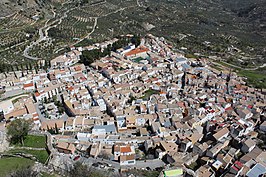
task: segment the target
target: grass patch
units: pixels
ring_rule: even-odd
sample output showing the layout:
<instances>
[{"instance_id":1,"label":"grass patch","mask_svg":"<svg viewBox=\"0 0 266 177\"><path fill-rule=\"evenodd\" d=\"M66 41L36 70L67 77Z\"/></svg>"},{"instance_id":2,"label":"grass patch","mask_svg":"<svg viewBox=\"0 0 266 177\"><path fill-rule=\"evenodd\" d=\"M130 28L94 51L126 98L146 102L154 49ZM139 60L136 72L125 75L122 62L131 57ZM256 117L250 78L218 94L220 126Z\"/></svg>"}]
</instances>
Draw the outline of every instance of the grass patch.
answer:
<instances>
[{"instance_id":1,"label":"grass patch","mask_svg":"<svg viewBox=\"0 0 266 177\"><path fill-rule=\"evenodd\" d=\"M40 148L45 148L46 146L46 137L44 136L31 135L27 135L24 141L24 147ZM22 145L20 144L16 145L19 147L22 147Z\"/></svg>"},{"instance_id":2,"label":"grass patch","mask_svg":"<svg viewBox=\"0 0 266 177\"><path fill-rule=\"evenodd\" d=\"M145 60L144 58L140 57L132 59L132 61L137 62L135 63L140 63L140 61Z\"/></svg>"},{"instance_id":3,"label":"grass patch","mask_svg":"<svg viewBox=\"0 0 266 177\"><path fill-rule=\"evenodd\" d=\"M144 96L140 97L140 99L144 99L145 100L149 99L151 95L155 94L159 94L159 91L154 90L150 89L146 91L145 90Z\"/></svg>"},{"instance_id":4,"label":"grass patch","mask_svg":"<svg viewBox=\"0 0 266 177\"><path fill-rule=\"evenodd\" d=\"M237 68L227 64L223 62L217 62L224 66L230 68L232 68L235 72L236 70L237 75L243 77L247 78L247 84L256 88L266 88L266 76L263 72L264 69L265 71L265 68L261 68L257 70L246 70Z\"/></svg>"},{"instance_id":5,"label":"grass patch","mask_svg":"<svg viewBox=\"0 0 266 177\"><path fill-rule=\"evenodd\" d=\"M266 88L266 75L258 73L257 71L240 70L236 73L240 76L245 77L247 78L247 82L248 84L253 86L257 88Z\"/></svg>"},{"instance_id":6,"label":"grass patch","mask_svg":"<svg viewBox=\"0 0 266 177\"><path fill-rule=\"evenodd\" d=\"M45 163L47 159L49 156L48 152L45 150L36 150L20 149L13 149L9 151L7 151L11 154L22 153L26 154L30 154L34 156L34 158L35 156L37 160L42 163Z\"/></svg>"},{"instance_id":7,"label":"grass patch","mask_svg":"<svg viewBox=\"0 0 266 177\"><path fill-rule=\"evenodd\" d=\"M34 163L35 162L29 159L23 158L10 157L8 158L4 158L0 159L0 176L5 176L12 172L14 170L25 168L29 166L32 166Z\"/></svg>"},{"instance_id":8,"label":"grass patch","mask_svg":"<svg viewBox=\"0 0 266 177\"><path fill-rule=\"evenodd\" d=\"M192 54L185 54L185 57L188 58L197 58L197 56Z\"/></svg>"}]
</instances>

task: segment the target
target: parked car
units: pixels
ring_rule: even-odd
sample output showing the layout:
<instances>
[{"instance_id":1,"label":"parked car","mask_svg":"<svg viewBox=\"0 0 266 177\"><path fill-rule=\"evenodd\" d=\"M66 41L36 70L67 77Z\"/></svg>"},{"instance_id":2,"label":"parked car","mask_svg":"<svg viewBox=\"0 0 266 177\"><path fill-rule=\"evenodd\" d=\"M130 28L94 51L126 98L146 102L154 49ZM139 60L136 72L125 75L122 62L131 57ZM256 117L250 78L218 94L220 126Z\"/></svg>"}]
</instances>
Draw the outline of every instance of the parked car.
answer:
<instances>
[{"instance_id":1,"label":"parked car","mask_svg":"<svg viewBox=\"0 0 266 177\"><path fill-rule=\"evenodd\" d=\"M76 158L75 156L73 160L76 161L80 158L80 156L76 156Z\"/></svg>"}]
</instances>

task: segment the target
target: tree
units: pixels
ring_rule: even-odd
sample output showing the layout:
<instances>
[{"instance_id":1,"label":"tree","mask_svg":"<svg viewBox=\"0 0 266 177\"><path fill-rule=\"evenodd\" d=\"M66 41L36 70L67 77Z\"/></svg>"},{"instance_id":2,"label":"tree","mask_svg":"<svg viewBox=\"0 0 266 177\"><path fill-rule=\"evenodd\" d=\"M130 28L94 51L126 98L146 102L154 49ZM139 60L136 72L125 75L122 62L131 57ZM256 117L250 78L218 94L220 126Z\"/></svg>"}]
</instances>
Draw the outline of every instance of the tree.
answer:
<instances>
[{"instance_id":1,"label":"tree","mask_svg":"<svg viewBox=\"0 0 266 177\"><path fill-rule=\"evenodd\" d=\"M28 133L31 127L29 121L22 119L17 119L13 121L7 126L7 131L8 138L10 142L10 143L14 144L21 143L23 146L24 144L24 140Z\"/></svg>"},{"instance_id":2,"label":"tree","mask_svg":"<svg viewBox=\"0 0 266 177\"><path fill-rule=\"evenodd\" d=\"M55 122L55 134L59 134L59 130L57 124Z\"/></svg>"},{"instance_id":3,"label":"tree","mask_svg":"<svg viewBox=\"0 0 266 177\"><path fill-rule=\"evenodd\" d=\"M33 170L29 165L27 168L22 168L17 170L13 172L9 175L7 176L10 177L34 177L38 176L38 172L34 171Z\"/></svg>"},{"instance_id":4,"label":"tree","mask_svg":"<svg viewBox=\"0 0 266 177\"><path fill-rule=\"evenodd\" d=\"M133 45L134 43L137 48L140 44L141 42L141 37L139 35L135 35L131 38L131 42Z\"/></svg>"},{"instance_id":5,"label":"tree","mask_svg":"<svg viewBox=\"0 0 266 177\"><path fill-rule=\"evenodd\" d=\"M103 177L107 176L105 175L99 171L95 170L96 169L92 169L89 167L88 169L88 166L81 164L83 163L77 162L74 165L74 166L70 171L68 176L71 177L82 177L80 176L85 177Z\"/></svg>"}]
</instances>

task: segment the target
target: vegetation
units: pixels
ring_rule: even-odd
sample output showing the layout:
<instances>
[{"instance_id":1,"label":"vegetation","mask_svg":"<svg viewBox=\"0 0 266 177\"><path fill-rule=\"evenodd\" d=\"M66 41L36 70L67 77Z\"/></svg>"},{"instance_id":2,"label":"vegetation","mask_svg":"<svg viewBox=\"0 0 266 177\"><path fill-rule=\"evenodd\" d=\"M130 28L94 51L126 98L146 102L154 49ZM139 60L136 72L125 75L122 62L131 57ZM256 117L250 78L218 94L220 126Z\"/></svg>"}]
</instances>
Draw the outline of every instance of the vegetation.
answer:
<instances>
[{"instance_id":1,"label":"vegetation","mask_svg":"<svg viewBox=\"0 0 266 177\"><path fill-rule=\"evenodd\" d=\"M57 107L59 112L59 114L63 114L65 111L65 109L63 103L62 103L59 101L58 101L56 96L53 96L53 101L54 103Z\"/></svg>"},{"instance_id":2,"label":"vegetation","mask_svg":"<svg viewBox=\"0 0 266 177\"><path fill-rule=\"evenodd\" d=\"M108 55L110 55L111 50L110 45L108 48L104 49L104 50L102 53L100 49L87 50L83 51L81 57L80 56L81 61L83 64L88 66L89 65L96 61L98 59L102 57L104 57Z\"/></svg>"},{"instance_id":3,"label":"vegetation","mask_svg":"<svg viewBox=\"0 0 266 177\"><path fill-rule=\"evenodd\" d=\"M30 129L30 125L29 121L27 121L23 119L16 119L9 124L7 128L7 133L9 141L13 144L17 144L19 143L23 145L24 145L24 141Z\"/></svg>"},{"instance_id":4,"label":"vegetation","mask_svg":"<svg viewBox=\"0 0 266 177\"><path fill-rule=\"evenodd\" d=\"M73 46L77 47L88 46L93 44L93 41L89 39L86 38L84 39L78 43Z\"/></svg>"},{"instance_id":5,"label":"vegetation","mask_svg":"<svg viewBox=\"0 0 266 177\"><path fill-rule=\"evenodd\" d=\"M135 170L131 170L127 173L130 174L135 174L136 176L147 177L155 177L159 176L160 172L161 171L153 171L141 170L137 170L133 169Z\"/></svg>"},{"instance_id":6,"label":"vegetation","mask_svg":"<svg viewBox=\"0 0 266 177\"><path fill-rule=\"evenodd\" d=\"M24 149L20 149L16 148L18 149L13 149L9 151L8 152L8 153L13 154L18 154L20 153L29 154L35 157L39 162L44 163L45 163L49 156L49 155L46 150L34 150Z\"/></svg>"},{"instance_id":7,"label":"vegetation","mask_svg":"<svg viewBox=\"0 0 266 177\"><path fill-rule=\"evenodd\" d=\"M58 177L56 175L52 174L45 173L41 173L41 177Z\"/></svg>"},{"instance_id":8,"label":"vegetation","mask_svg":"<svg viewBox=\"0 0 266 177\"><path fill-rule=\"evenodd\" d=\"M87 166L80 163L81 162L76 162L74 165L74 166L70 171L68 176L71 177L82 177L80 176L85 177L104 177L107 176L103 173L99 171L95 170L94 170L91 168Z\"/></svg>"},{"instance_id":9,"label":"vegetation","mask_svg":"<svg viewBox=\"0 0 266 177\"><path fill-rule=\"evenodd\" d=\"M237 68L224 62L217 62L220 64L228 68L230 68L234 70L238 75L246 78L247 84L256 88L262 89L260 88L266 88L266 73L265 68L261 68L256 70L250 70Z\"/></svg>"},{"instance_id":10,"label":"vegetation","mask_svg":"<svg viewBox=\"0 0 266 177\"><path fill-rule=\"evenodd\" d=\"M216 1L204 0L194 2L182 0L180 2L163 0L143 1L139 1L139 7L134 0L121 1L115 0L108 0L104 1L94 0L69 1L68 3L58 3L58 1L43 1L37 0L32 3L26 3L30 0L16 1L6 0L8 3L1 3L0 12L5 16L18 9L26 8L8 17L0 19L0 52L1 56L0 67L0 72L12 71L14 64L21 64L26 65L29 61L23 56L23 52L27 46L39 38L38 29L46 24L50 27L43 30L48 32L49 37L30 48L29 54L36 57L40 57L48 60L69 50L67 46L73 45L78 46L90 45L92 41L99 42L121 35L132 34L139 34L127 41L139 45L140 43L138 36L150 33L158 36L162 36L171 42L174 47L188 56L194 58L196 53L202 56L219 56L228 62L243 67L250 67L260 65L264 63L266 54L264 49L266 44L265 36L264 32L265 30L263 18L265 15L265 2L261 0L237 0L233 2L228 0L218 3ZM263 79L252 80L256 76L253 74L265 74L265 67L263 71L259 70L254 73L248 73L249 82L256 84L259 87L264 87ZM86 54L82 61L89 64L98 57L94 57L88 58L87 56L92 54ZM32 16L36 14L37 10L39 13L39 20L32 19ZM124 46L116 43L111 49ZM146 28L149 23L154 28ZM27 4L31 4L31 8L27 8Z\"/></svg>"},{"instance_id":11,"label":"vegetation","mask_svg":"<svg viewBox=\"0 0 266 177\"><path fill-rule=\"evenodd\" d=\"M34 163L35 162L29 159L23 158L10 157L8 158L1 158L0 161L0 176L7 176L9 174L15 169L19 170L27 168L28 166L32 166Z\"/></svg>"},{"instance_id":12,"label":"vegetation","mask_svg":"<svg viewBox=\"0 0 266 177\"><path fill-rule=\"evenodd\" d=\"M15 169L17 170L13 172L9 175L12 177L36 177L38 174L38 172L32 170L31 166L27 166L29 167L19 169Z\"/></svg>"},{"instance_id":13,"label":"vegetation","mask_svg":"<svg viewBox=\"0 0 266 177\"><path fill-rule=\"evenodd\" d=\"M44 136L28 135L25 137L24 144L23 146L26 147L41 148L45 148L46 146L46 137Z\"/></svg>"},{"instance_id":14,"label":"vegetation","mask_svg":"<svg viewBox=\"0 0 266 177\"><path fill-rule=\"evenodd\" d=\"M266 75L261 73L260 72L255 70L255 71L244 70L240 70L236 73L240 76L245 77L247 78L247 82L248 84L253 86L257 88L266 88Z\"/></svg>"},{"instance_id":15,"label":"vegetation","mask_svg":"<svg viewBox=\"0 0 266 177\"><path fill-rule=\"evenodd\" d=\"M150 98L151 95L155 94L159 94L159 91L154 90L150 89L144 92L144 96L140 98L146 100Z\"/></svg>"}]
</instances>

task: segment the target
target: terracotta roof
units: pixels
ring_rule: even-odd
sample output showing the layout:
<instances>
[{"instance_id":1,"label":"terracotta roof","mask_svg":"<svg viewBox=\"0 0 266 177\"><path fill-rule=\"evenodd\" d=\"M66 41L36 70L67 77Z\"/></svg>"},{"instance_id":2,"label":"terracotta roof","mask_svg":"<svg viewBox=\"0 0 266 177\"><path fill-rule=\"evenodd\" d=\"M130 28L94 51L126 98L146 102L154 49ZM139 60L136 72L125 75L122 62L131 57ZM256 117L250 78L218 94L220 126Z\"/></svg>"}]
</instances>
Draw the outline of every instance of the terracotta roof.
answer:
<instances>
[{"instance_id":1,"label":"terracotta roof","mask_svg":"<svg viewBox=\"0 0 266 177\"><path fill-rule=\"evenodd\" d=\"M124 147L120 147L120 152L123 153L127 153L131 152L131 150L130 146L126 146Z\"/></svg>"},{"instance_id":2,"label":"terracotta roof","mask_svg":"<svg viewBox=\"0 0 266 177\"><path fill-rule=\"evenodd\" d=\"M137 48L126 53L125 56L129 56L134 55L145 52L148 52L150 50L147 48L142 46L138 48Z\"/></svg>"},{"instance_id":3,"label":"terracotta roof","mask_svg":"<svg viewBox=\"0 0 266 177\"><path fill-rule=\"evenodd\" d=\"M24 84L23 87L25 88L34 86L33 85L33 83L27 83L29 84Z\"/></svg>"}]
</instances>

